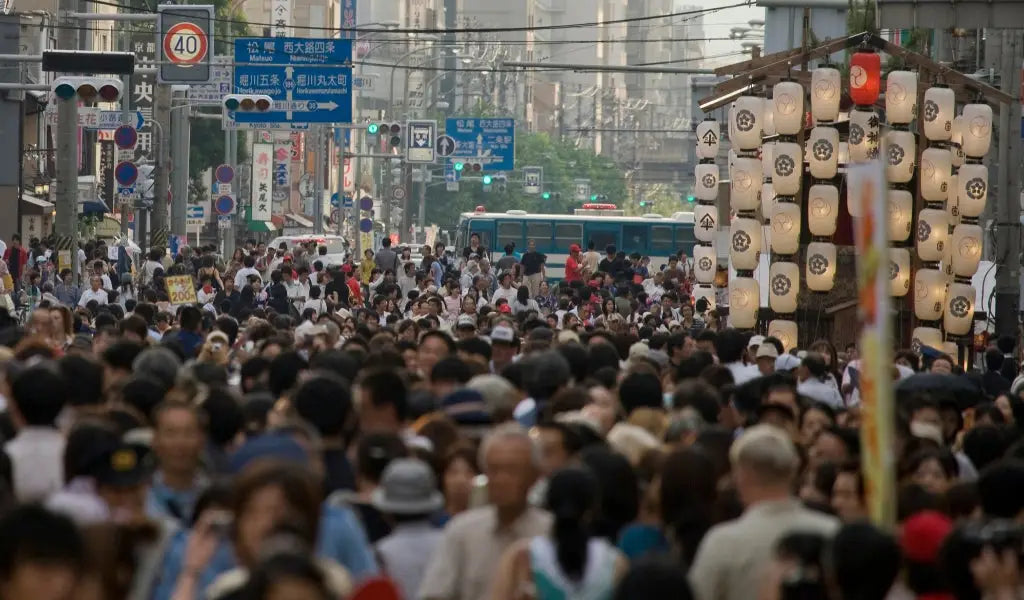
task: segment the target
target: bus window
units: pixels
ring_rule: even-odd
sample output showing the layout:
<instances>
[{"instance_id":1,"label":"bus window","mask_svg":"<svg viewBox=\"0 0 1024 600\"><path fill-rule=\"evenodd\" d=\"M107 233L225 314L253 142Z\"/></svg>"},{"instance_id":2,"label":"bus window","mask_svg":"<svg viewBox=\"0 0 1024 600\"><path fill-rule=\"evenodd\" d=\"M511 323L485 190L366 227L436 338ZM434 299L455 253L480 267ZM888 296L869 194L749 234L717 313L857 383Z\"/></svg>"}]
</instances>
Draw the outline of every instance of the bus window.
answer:
<instances>
[{"instance_id":1,"label":"bus window","mask_svg":"<svg viewBox=\"0 0 1024 600\"><path fill-rule=\"evenodd\" d=\"M636 252L643 254L647 254L645 241L648 235L649 225L642 223L629 223L623 225L622 248L619 248L629 254Z\"/></svg>"},{"instance_id":2,"label":"bus window","mask_svg":"<svg viewBox=\"0 0 1024 600\"><path fill-rule=\"evenodd\" d=\"M480 236L480 243L482 247L486 248L489 252L495 250L492 244L493 230L493 221L475 221L470 223L470 235L477 234ZM467 246L469 245L469 241L467 238Z\"/></svg>"},{"instance_id":3,"label":"bus window","mask_svg":"<svg viewBox=\"0 0 1024 600\"><path fill-rule=\"evenodd\" d=\"M557 223L555 227L554 242L555 249L561 252L567 253L569 247L573 244L582 244L583 225L579 223Z\"/></svg>"},{"instance_id":4,"label":"bus window","mask_svg":"<svg viewBox=\"0 0 1024 600\"><path fill-rule=\"evenodd\" d=\"M665 255L672 253L676 250L673 244L673 234L671 226L659 225L653 225L651 229L650 245L652 254Z\"/></svg>"},{"instance_id":5,"label":"bus window","mask_svg":"<svg viewBox=\"0 0 1024 600\"><path fill-rule=\"evenodd\" d=\"M550 222L526 221L526 238L527 242L532 239L536 242L537 250L541 252L551 252L552 246L552 226Z\"/></svg>"},{"instance_id":6,"label":"bus window","mask_svg":"<svg viewBox=\"0 0 1024 600\"><path fill-rule=\"evenodd\" d=\"M503 251L505 246L512 243L517 249L521 249L525 247L525 243L523 239L523 225L521 221L499 221L497 225L497 247Z\"/></svg>"},{"instance_id":7,"label":"bus window","mask_svg":"<svg viewBox=\"0 0 1024 600\"><path fill-rule=\"evenodd\" d=\"M618 247L618 233L617 228L597 229L593 227L588 227L588 231L586 235L588 243L593 242L596 250L603 254L607 246L612 245Z\"/></svg>"},{"instance_id":8,"label":"bus window","mask_svg":"<svg viewBox=\"0 0 1024 600\"><path fill-rule=\"evenodd\" d=\"M683 250L688 255L692 256L693 246L695 245L694 224L685 224L675 226L675 242L674 251Z\"/></svg>"}]
</instances>

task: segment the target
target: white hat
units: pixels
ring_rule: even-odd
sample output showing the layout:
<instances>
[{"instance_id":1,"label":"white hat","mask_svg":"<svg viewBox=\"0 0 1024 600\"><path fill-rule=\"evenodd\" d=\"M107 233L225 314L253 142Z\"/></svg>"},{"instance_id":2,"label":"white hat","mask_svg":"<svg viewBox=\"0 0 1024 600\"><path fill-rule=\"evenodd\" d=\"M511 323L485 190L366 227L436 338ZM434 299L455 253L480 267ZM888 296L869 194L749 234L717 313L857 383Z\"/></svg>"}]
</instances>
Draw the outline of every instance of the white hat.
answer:
<instances>
[{"instance_id":1,"label":"white hat","mask_svg":"<svg viewBox=\"0 0 1024 600\"><path fill-rule=\"evenodd\" d=\"M776 357L775 366L776 371L792 371L801 365L801 360L789 353L785 353Z\"/></svg>"},{"instance_id":2,"label":"white hat","mask_svg":"<svg viewBox=\"0 0 1024 600\"><path fill-rule=\"evenodd\" d=\"M468 315L462 315L457 318L456 327L468 327L475 328L476 324L472 316Z\"/></svg>"},{"instance_id":3,"label":"white hat","mask_svg":"<svg viewBox=\"0 0 1024 600\"><path fill-rule=\"evenodd\" d=\"M511 328L503 325L495 326L491 331L490 336L491 342L505 342L510 344L515 342L515 333Z\"/></svg>"},{"instance_id":4,"label":"white hat","mask_svg":"<svg viewBox=\"0 0 1024 600\"><path fill-rule=\"evenodd\" d=\"M758 347L756 355L756 359L767 358L778 359L779 357L778 351L775 345L771 343L761 343Z\"/></svg>"},{"instance_id":5,"label":"white hat","mask_svg":"<svg viewBox=\"0 0 1024 600\"><path fill-rule=\"evenodd\" d=\"M765 339L765 336L759 335L755 335L750 338L748 343L748 347L758 346L762 345Z\"/></svg>"}]
</instances>

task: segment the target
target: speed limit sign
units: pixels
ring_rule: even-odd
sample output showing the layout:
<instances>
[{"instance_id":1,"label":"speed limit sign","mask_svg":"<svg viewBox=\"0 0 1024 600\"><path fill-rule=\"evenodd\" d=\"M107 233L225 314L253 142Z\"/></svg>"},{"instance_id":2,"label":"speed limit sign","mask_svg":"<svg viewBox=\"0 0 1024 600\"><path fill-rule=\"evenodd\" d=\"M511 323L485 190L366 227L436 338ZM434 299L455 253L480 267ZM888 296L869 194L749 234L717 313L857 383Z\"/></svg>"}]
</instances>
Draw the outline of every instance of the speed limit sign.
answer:
<instances>
[{"instance_id":1,"label":"speed limit sign","mask_svg":"<svg viewBox=\"0 0 1024 600\"><path fill-rule=\"evenodd\" d=\"M159 51L158 83L209 83L211 76L212 57L214 52L212 39L214 7L207 5L158 5L157 38Z\"/></svg>"},{"instance_id":2,"label":"speed limit sign","mask_svg":"<svg viewBox=\"0 0 1024 600\"><path fill-rule=\"evenodd\" d=\"M165 33L163 42L165 55L171 62L181 65L192 65L202 62L208 52L208 39L205 33L198 25L186 22L174 25Z\"/></svg>"}]
</instances>

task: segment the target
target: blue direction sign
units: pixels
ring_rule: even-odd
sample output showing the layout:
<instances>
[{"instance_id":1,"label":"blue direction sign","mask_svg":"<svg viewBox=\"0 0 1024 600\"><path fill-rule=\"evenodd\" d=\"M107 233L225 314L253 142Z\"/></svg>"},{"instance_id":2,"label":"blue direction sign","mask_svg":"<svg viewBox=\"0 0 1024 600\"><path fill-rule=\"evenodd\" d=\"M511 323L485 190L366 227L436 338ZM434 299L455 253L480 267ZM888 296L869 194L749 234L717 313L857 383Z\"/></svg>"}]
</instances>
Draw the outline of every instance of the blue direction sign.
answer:
<instances>
[{"instance_id":1,"label":"blue direction sign","mask_svg":"<svg viewBox=\"0 0 1024 600\"><path fill-rule=\"evenodd\" d=\"M332 208L336 208L340 206L340 202L338 192L331 193L330 201L330 205Z\"/></svg>"},{"instance_id":2,"label":"blue direction sign","mask_svg":"<svg viewBox=\"0 0 1024 600\"><path fill-rule=\"evenodd\" d=\"M228 116L238 123L348 123L352 120L351 69L352 41L338 39L277 38L240 38L235 40L235 61L240 64L234 68L234 91L238 94L262 94L270 96L274 102L273 110L262 113L235 111Z\"/></svg>"},{"instance_id":3,"label":"blue direction sign","mask_svg":"<svg viewBox=\"0 0 1024 600\"><path fill-rule=\"evenodd\" d=\"M114 171L114 177L118 184L125 187L133 185L136 181L138 177L138 167L133 163L128 161L124 161L116 164Z\"/></svg>"},{"instance_id":4,"label":"blue direction sign","mask_svg":"<svg viewBox=\"0 0 1024 600\"><path fill-rule=\"evenodd\" d=\"M453 140L455 147L450 156L454 157L478 159L484 170L497 171L514 171L515 129L515 120L511 118L449 118L446 122L446 135Z\"/></svg>"},{"instance_id":5,"label":"blue direction sign","mask_svg":"<svg viewBox=\"0 0 1024 600\"><path fill-rule=\"evenodd\" d=\"M352 208L354 204L353 203L353 198L350 196L344 196L342 199L342 207L348 209Z\"/></svg>"}]
</instances>

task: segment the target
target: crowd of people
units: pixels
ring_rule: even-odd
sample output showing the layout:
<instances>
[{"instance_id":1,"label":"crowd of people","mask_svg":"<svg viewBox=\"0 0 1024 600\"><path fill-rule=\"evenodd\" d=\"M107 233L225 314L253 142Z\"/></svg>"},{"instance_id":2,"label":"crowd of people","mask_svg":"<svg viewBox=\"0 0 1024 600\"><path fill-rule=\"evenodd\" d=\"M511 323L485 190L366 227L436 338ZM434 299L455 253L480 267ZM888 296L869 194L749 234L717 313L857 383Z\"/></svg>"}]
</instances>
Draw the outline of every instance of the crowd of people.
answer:
<instances>
[{"instance_id":1,"label":"crowd of people","mask_svg":"<svg viewBox=\"0 0 1024 600\"><path fill-rule=\"evenodd\" d=\"M135 269L102 242L84 244L81 277L57 268L57 254L44 242L11 240L0 264L0 443L0 600L310 600L379 598L382 584L406 600L790 599L863 600L1022 598L1019 556L1024 544L1024 409L1013 335L986 350L983 373L964 373L955 359L925 347L897 352L892 371L897 396L891 457L897 472L896 529L871 525L866 479L860 467L860 360L854 343L838 351L828 339L792 350L777 339L729 328L711 306L691 300L691 271L682 252L658 270L645 257L575 245L563 281L553 280L532 244L520 255L512 246L494 260L477 238L456 253L437 247L380 249L332 266L316 243L272 248L249 240L226 261L211 248L150 251ZM166 278L186 275L195 282L196 303L171 304Z\"/></svg>"}]
</instances>

